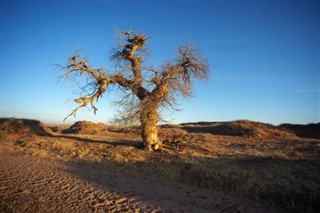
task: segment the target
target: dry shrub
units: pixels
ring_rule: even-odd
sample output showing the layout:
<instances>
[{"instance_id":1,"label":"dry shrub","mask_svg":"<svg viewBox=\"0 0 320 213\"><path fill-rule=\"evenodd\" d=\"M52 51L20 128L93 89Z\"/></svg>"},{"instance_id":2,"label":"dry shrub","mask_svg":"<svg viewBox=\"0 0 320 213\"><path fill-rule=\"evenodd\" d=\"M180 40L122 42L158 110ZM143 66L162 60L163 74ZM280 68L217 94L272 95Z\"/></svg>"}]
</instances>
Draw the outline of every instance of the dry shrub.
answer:
<instances>
[{"instance_id":1,"label":"dry shrub","mask_svg":"<svg viewBox=\"0 0 320 213\"><path fill-rule=\"evenodd\" d=\"M48 131L46 127L39 121L35 120L24 119L6 118L0 118L0 128L1 140L4 141L15 141L19 139L23 138L27 136L39 135L40 136L47 136L51 135Z\"/></svg>"},{"instance_id":2,"label":"dry shrub","mask_svg":"<svg viewBox=\"0 0 320 213\"><path fill-rule=\"evenodd\" d=\"M62 132L68 134L70 133L77 134L92 134L101 131L105 130L107 127L108 126L102 123L96 123L98 124L88 121L79 121L75 123L67 129Z\"/></svg>"},{"instance_id":3,"label":"dry shrub","mask_svg":"<svg viewBox=\"0 0 320 213\"><path fill-rule=\"evenodd\" d=\"M159 130L159 134L162 139L166 139L173 138L179 136L183 136L188 133L187 131L179 128L160 128Z\"/></svg>"},{"instance_id":4,"label":"dry shrub","mask_svg":"<svg viewBox=\"0 0 320 213\"><path fill-rule=\"evenodd\" d=\"M182 129L178 128L165 128L161 127L163 128L159 128L159 136L163 144L167 145L172 148L176 149L180 149L184 147L186 145L186 141L184 138L188 133L188 132Z\"/></svg>"}]
</instances>

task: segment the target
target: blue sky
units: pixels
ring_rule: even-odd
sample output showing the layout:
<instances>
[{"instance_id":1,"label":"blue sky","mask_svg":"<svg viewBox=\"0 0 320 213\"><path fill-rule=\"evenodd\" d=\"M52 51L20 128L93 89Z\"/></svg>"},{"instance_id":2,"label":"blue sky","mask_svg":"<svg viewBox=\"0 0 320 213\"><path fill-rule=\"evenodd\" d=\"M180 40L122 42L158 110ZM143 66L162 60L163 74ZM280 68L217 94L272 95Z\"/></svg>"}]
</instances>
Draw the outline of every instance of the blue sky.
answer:
<instances>
[{"instance_id":1,"label":"blue sky","mask_svg":"<svg viewBox=\"0 0 320 213\"><path fill-rule=\"evenodd\" d=\"M168 116L175 123L197 121L224 121L242 119L247 119L277 124L286 122L299 123L320 122L320 10L319 1L151 1L1 1L1 117L33 118L48 123L61 123L64 118L76 105L71 101L78 96L73 91L76 87L67 82L56 82L60 72L52 64L65 64L67 59L74 51L79 49L97 67L113 68L109 59L111 48L116 45L114 28L137 30L151 36L148 45L152 55L148 62L159 66L167 60L173 58L179 44L189 42L194 43L210 63L211 77L208 82L195 82L195 96L182 102L180 111ZM88 108L79 111L76 118L70 118L66 123L72 123L78 120L90 120L96 122L105 122L112 118L116 109L109 99L113 100L116 94L109 94L96 104L99 110L95 116Z\"/></svg>"}]
</instances>

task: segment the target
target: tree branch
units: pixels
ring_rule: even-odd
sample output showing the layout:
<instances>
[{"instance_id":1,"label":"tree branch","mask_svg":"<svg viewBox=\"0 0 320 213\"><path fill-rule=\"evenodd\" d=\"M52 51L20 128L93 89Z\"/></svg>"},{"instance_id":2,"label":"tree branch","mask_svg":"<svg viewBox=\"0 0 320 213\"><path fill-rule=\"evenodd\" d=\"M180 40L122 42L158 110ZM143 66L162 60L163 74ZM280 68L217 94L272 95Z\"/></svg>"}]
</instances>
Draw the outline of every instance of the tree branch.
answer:
<instances>
[{"instance_id":1,"label":"tree branch","mask_svg":"<svg viewBox=\"0 0 320 213\"><path fill-rule=\"evenodd\" d=\"M66 67L64 67L67 71L62 77L69 79L72 74L77 76L88 75L86 78L88 79L93 78L96 83L91 85L96 88L94 88L92 93L74 100L75 102L81 104L71 112L64 120L64 121L71 116L76 114L79 109L85 107L90 103L93 109L95 114L96 114L97 109L94 104L94 101L98 101L98 100L103 94L108 86L116 83L122 87L130 89L139 99L143 99L147 95L148 91L140 85L137 85L135 81L130 80L126 78L121 74L117 74L110 77L106 77L103 69L93 69L89 67L86 60L79 55L75 55L68 59L68 63Z\"/></svg>"},{"instance_id":2,"label":"tree branch","mask_svg":"<svg viewBox=\"0 0 320 213\"><path fill-rule=\"evenodd\" d=\"M124 60L130 62L130 63L134 78L133 80L137 85L141 85L143 80L142 78L141 67L141 63L143 60L141 57L137 56L136 52L142 50L142 49L146 43L146 37L142 35L139 35L129 31L130 32L120 32L120 34L124 35L126 38L126 43L121 49L117 50L114 51L114 58L117 58L119 61Z\"/></svg>"},{"instance_id":3,"label":"tree branch","mask_svg":"<svg viewBox=\"0 0 320 213\"><path fill-rule=\"evenodd\" d=\"M79 77L80 76L85 73L88 74L96 80L98 81L104 78L105 78L104 70L103 68L93 69L88 66L87 61L86 59L82 58L82 56L80 55L74 55L68 59L67 66L62 68L67 70L67 72L62 76L60 77L62 78L64 77L69 79L72 74L74 73L78 73Z\"/></svg>"}]
</instances>

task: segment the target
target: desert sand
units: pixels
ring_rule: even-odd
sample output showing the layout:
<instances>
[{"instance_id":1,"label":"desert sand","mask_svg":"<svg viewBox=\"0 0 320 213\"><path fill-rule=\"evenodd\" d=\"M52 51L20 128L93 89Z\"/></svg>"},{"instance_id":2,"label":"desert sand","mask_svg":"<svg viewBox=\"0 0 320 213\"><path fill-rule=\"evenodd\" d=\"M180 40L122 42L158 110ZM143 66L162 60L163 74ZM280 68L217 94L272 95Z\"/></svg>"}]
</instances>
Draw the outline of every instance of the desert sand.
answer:
<instances>
[{"instance_id":1,"label":"desert sand","mask_svg":"<svg viewBox=\"0 0 320 213\"><path fill-rule=\"evenodd\" d=\"M0 203L2 212L272 212L271 209L263 208L234 198L211 193L207 191L181 184L142 176L136 173L117 170L103 169L86 164L74 162L69 162L58 160L50 160L37 157L28 157L20 155L1 153L0 164L0 195L1 199Z\"/></svg>"},{"instance_id":2,"label":"desert sand","mask_svg":"<svg viewBox=\"0 0 320 213\"><path fill-rule=\"evenodd\" d=\"M287 211L298 212L304 208L307 212L315 212L319 205L320 149L320 140L316 138L301 138L292 131L270 125L246 121L240 121L228 123L192 123L177 125L164 125L158 128L164 145L159 152L147 152L141 148L141 140L138 127L115 127L87 122L79 122L72 126L60 125L45 125L38 121L18 119L2 119L0 123L1 136L0 149L0 212L280 212Z\"/></svg>"}]
</instances>

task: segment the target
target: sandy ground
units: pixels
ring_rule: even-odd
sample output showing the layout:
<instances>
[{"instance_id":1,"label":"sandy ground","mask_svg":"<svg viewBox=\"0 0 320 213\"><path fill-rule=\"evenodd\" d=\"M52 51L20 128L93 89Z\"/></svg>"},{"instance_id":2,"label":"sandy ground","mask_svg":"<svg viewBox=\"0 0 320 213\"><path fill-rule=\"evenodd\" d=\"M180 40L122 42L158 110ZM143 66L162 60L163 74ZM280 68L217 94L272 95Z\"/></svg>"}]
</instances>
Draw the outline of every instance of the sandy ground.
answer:
<instances>
[{"instance_id":1,"label":"sandy ground","mask_svg":"<svg viewBox=\"0 0 320 213\"><path fill-rule=\"evenodd\" d=\"M182 184L142 176L136 173L105 168L100 168L94 165L78 162L70 162L59 160L53 160L37 157L25 156L20 154L6 153L2 150L0 160L0 212L271 212L271 210L250 204L240 200L224 196Z\"/></svg>"}]
</instances>

